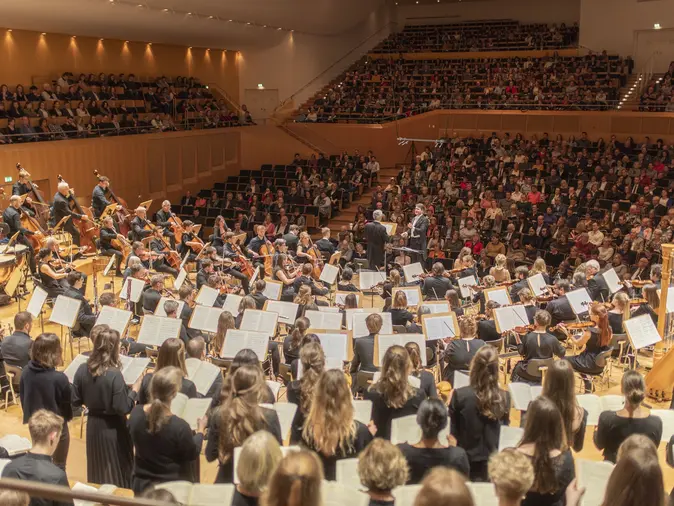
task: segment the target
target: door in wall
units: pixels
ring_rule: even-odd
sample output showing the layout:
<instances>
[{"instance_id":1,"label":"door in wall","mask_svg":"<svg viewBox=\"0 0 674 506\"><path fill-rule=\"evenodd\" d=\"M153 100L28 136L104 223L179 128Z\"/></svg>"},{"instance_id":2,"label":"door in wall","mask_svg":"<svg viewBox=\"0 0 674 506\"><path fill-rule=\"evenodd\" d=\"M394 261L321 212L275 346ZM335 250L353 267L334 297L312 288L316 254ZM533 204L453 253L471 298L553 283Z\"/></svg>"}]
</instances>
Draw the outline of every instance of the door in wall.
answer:
<instances>
[{"instance_id":1,"label":"door in wall","mask_svg":"<svg viewBox=\"0 0 674 506\"><path fill-rule=\"evenodd\" d=\"M635 48L634 52L635 66L635 71L649 70L655 73L665 73L669 66L670 62L674 60L674 29L663 29L656 30L645 30L635 31Z\"/></svg>"},{"instance_id":2,"label":"door in wall","mask_svg":"<svg viewBox=\"0 0 674 506\"><path fill-rule=\"evenodd\" d=\"M274 111L279 104L279 94L278 89L246 89L244 93L244 99L243 104L245 104L250 112L254 121L258 122L271 117Z\"/></svg>"}]
</instances>

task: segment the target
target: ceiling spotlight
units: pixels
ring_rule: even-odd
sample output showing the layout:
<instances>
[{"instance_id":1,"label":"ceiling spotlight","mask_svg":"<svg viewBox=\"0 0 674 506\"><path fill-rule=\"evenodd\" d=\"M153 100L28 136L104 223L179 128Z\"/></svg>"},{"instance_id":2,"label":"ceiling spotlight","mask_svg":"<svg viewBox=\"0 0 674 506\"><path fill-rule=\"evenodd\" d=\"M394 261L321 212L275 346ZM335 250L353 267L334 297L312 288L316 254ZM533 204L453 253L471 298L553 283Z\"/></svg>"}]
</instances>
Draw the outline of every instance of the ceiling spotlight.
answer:
<instances>
[{"instance_id":1,"label":"ceiling spotlight","mask_svg":"<svg viewBox=\"0 0 674 506\"><path fill-rule=\"evenodd\" d=\"M233 22L233 19L229 19L228 22Z\"/></svg>"},{"instance_id":2,"label":"ceiling spotlight","mask_svg":"<svg viewBox=\"0 0 674 506\"><path fill-rule=\"evenodd\" d=\"M141 4L136 5L141 8L144 6Z\"/></svg>"},{"instance_id":3,"label":"ceiling spotlight","mask_svg":"<svg viewBox=\"0 0 674 506\"><path fill-rule=\"evenodd\" d=\"M419 4L419 1L417 0L416 3L417 4Z\"/></svg>"},{"instance_id":4,"label":"ceiling spotlight","mask_svg":"<svg viewBox=\"0 0 674 506\"><path fill-rule=\"evenodd\" d=\"M170 10L168 8L164 8L163 11L163 12L167 12Z\"/></svg>"},{"instance_id":5,"label":"ceiling spotlight","mask_svg":"<svg viewBox=\"0 0 674 506\"><path fill-rule=\"evenodd\" d=\"M7 32L12 32L12 29L7 29Z\"/></svg>"},{"instance_id":6,"label":"ceiling spotlight","mask_svg":"<svg viewBox=\"0 0 674 506\"><path fill-rule=\"evenodd\" d=\"M76 36L74 35L70 37L72 38L70 39L76 39Z\"/></svg>"},{"instance_id":7,"label":"ceiling spotlight","mask_svg":"<svg viewBox=\"0 0 674 506\"><path fill-rule=\"evenodd\" d=\"M294 32L294 29L289 30L292 32Z\"/></svg>"},{"instance_id":8,"label":"ceiling spotlight","mask_svg":"<svg viewBox=\"0 0 674 506\"><path fill-rule=\"evenodd\" d=\"M123 42L125 43L123 44L127 44L130 42L127 40Z\"/></svg>"},{"instance_id":9,"label":"ceiling spotlight","mask_svg":"<svg viewBox=\"0 0 674 506\"><path fill-rule=\"evenodd\" d=\"M207 47L206 52L209 52L210 50L210 48L208 48Z\"/></svg>"},{"instance_id":10,"label":"ceiling spotlight","mask_svg":"<svg viewBox=\"0 0 674 506\"><path fill-rule=\"evenodd\" d=\"M148 42L147 44L148 46L152 46L152 42Z\"/></svg>"},{"instance_id":11,"label":"ceiling spotlight","mask_svg":"<svg viewBox=\"0 0 674 506\"><path fill-rule=\"evenodd\" d=\"M279 31L283 29L280 27L276 29Z\"/></svg>"},{"instance_id":12,"label":"ceiling spotlight","mask_svg":"<svg viewBox=\"0 0 674 506\"><path fill-rule=\"evenodd\" d=\"M209 19L213 19L215 17L211 15L210 17L209 15Z\"/></svg>"},{"instance_id":13,"label":"ceiling spotlight","mask_svg":"<svg viewBox=\"0 0 674 506\"><path fill-rule=\"evenodd\" d=\"M245 24L249 25L252 23L248 22Z\"/></svg>"},{"instance_id":14,"label":"ceiling spotlight","mask_svg":"<svg viewBox=\"0 0 674 506\"><path fill-rule=\"evenodd\" d=\"M188 12L187 15L190 16L193 14L190 12Z\"/></svg>"},{"instance_id":15,"label":"ceiling spotlight","mask_svg":"<svg viewBox=\"0 0 674 506\"><path fill-rule=\"evenodd\" d=\"M658 30L661 29L661 25L659 23L655 23L654 25L654 29Z\"/></svg>"},{"instance_id":16,"label":"ceiling spotlight","mask_svg":"<svg viewBox=\"0 0 674 506\"><path fill-rule=\"evenodd\" d=\"M263 25L264 28L267 28L267 25Z\"/></svg>"},{"instance_id":17,"label":"ceiling spotlight","mask_svg":"<svg viewBox=\"0 0 674 506\"><path fill-rule=\"evenodd\" d=\"M48 34L46 32L42 32L41 35L41 36L45 36Z\"/></svg>"},{"instance_id":18,"label":"ceiling spotlight","mask_svg":"<svg viewBox=\"0 0 674 506\"><path fill-rule=\"evenodd\" d=\"M191 50L192 48L192 46L189 46L188 49Z\"/></svg>"},{"instance_id":19,"label":"ceiling spotlight","mask_svg":"<svg viewBox=\"0 0 674 506\"><path fill-rule=\"evenodd\" d=\"M100 37L99 42L103 42L104 40L105 39L101 38Z\"/></svg>"},{"instance_id":20,"label":"ceiling spotlight","mask_svg":"<svg viewBox=\"0 0 674 506\"><path fill-rule=\"evenodd\" d=\"M114 0L109 0L110 3L114 3Z\"/></svg>"}]
</instances>

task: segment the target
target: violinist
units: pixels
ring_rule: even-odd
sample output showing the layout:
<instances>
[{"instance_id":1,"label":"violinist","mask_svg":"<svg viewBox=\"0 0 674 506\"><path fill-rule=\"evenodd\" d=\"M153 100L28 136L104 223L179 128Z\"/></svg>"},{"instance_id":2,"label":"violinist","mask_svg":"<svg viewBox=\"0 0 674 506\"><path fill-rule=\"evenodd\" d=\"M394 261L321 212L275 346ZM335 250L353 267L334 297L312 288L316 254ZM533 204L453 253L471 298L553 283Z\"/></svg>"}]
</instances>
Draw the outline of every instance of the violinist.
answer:
<instances>
[{"instance_id":1,"label":"violinist","mask_svg":"<svg viewBox=\"0 0 674 506\"><path fill-rule=\"evenodd\" d=\"M464 310L461 305L458 291L454 289L450 289L445 292L445 300L448 302L450 311L454 312L457 318L464 315Z\"/></svg>"},{"instance_id":2,"label":"violinist","mask_svg":"<svg viewBox=\"0 0 674 506\"><path fill-rule=\"evenodd\" d=\"M93 188L92 195L91 207L95 218L99 218L108 206L112 204L106 197L106 191L109 186L109 178L105 176L98 176L98 184Z\"/></svg>"},{"instance_id":3,"label":"violinist","mask_svg":"<svg viewBox=\"0 0 674 506\"><path fill-rule=\"evenodd\" d=\"M529 272L529 268L525 265L521 265L523 266L518 266L515 270L515 283L511 286L510 291L510 296L512 303L516 303L520 301L519 296L520 291L525 288L528 288L529 286L527 279Z\"/></svg>"},{"instance_id":4,"label":"violinist","mask_svg":"<svg viewBox=\"0 0 674 506\"><path fill-rule=\"evenodd\" d=\"M492 288L496 286L496 283L492 275L486 275L481 280L482 284L478 287L476 287L472 290L475 292L472 299L473 303L478 303L479 307L479 313L484 315L485 311L486 298L484 291L486 289Z\"/></svg>"},{"instance_id":5,"label":"violinist","mask_svg":"<svg viewBox=\"0 0 674 506\"><path fill-rule=\"evenodd\" d=\"M599 261L593 259L586 262L586 274L588 282L587 289L592 300L596 301L605 302L609 301L610 293L608 286L602 274L599 273L600 269Z\"/></svg>"},{"instance_id":6,"label":"violinist","mask_svg":"<svg viewBox=\"0 0 674 506\"><path fill-rule=\"evenodd\" d=\"M330 258L334 254L336 250L334 245L330 239L331 234L331 230L329 228L325 227L321 229L322 238L316 241L315 246L320 251L324 258Z\"/></svg>"},{"instance_id":7,"label":"violinist","mask_svg":"<svg viewBox=\"0 0 674 506\"><path fill-rule=\"evenodd\" d=\"M141 241L152 234L152 227L147 219L147 210L143 207L139 207L135 209L135 217L131 221L131 239L134 241Z\"/></svg>"},{"instance_id":8,"label":"violinist","mask_svg":"<svg viewBox=\"0 0 674 506\"><path fill-rule=\"evenodd\" d=\"M20 169L17 182L12 185L12 196L22 196L30 193L32 190L29 180L30 174L23 169ZM36 211L31 197L27 195L21 207L31 216L36 216Z\"/></svg>"},{"instance_id":9,"label":"violinist","mask_svg":"<svg viewBox=\"0 0 674 506\"><path fill-rule=\"evenodd\" d=\"M114 227L113 217L107 216L102 220L102 225L100 229L99 246L101 255L106 256L116 256L116 275L122 277L121 267L123 256L123 252L113 246L112 241L116 239L122 241L126 241L126 238L120 234L119 235Z\"/></svg>"},{"instance_id":10,"label":"violinist","mask_svg":"<svg viewBox=\"0 0 674 506\"><path fill-rule=\"evenodd\" d=\"M215 219L213 230L213 234L209 238L211 244L216 250L218 254L222 254L224 246L226 233L228 232L229 228L228 228L224 218L219 214Z\"/></svg>"},{"instance_id":11,"label":"violinist","mask_svg":"<svg viewBox=\"0 0 674 506\"><path fill-rule=\"evenodd\" d=\"M642 296L647 300L635 308L632 312L631 318L646 314L650 315L651 319L657 328L658 322L658 311L661 302L656 285L652 284L647 284L642 289Z\"/></svg>"},{"instance_id":12,"label":"violinist","mask_svg":"<svg viewBox=\"0 0 674 506\"><path fill-rule=\"evenodd\" d=\"M553 292L557 297L547 303L546 310L551 316L551 323L554 325L564 322L572 321L576 319L576 316L565 294L570 291L570 284L568 280L564 279L556 279L554 285Z\"/></svg>"},{"instance_id":13,"label":"violinist","mask_svg":"<svg viewBox=\"0 0 674 506\"><path fill-rule=\"evenodd\" d=\"M35 232L24 228L21 222L21 198L17 195L12 195L9 200L9 205L3 213L2 217L4 222L9 228L8 236L11 237L18 233L15 243L28 247L28 260L31 272L34 276L36 272L35 251L27 237L35 234Z\"/></svg>"},{"instance_id":14,"label":"violinist","mask_svg":"<svg viewBox=\"0 0 674 506\"><path fill-rule=\"evenodd\" d=\"M70 217L63 226L63 230L71 234L73 244L80 246L80 234L73 222L73 218L85 221L89 221L88 216L79 214L72 211L70 207L70 201L75 197L67 182L60 182L57 187L58 191L54 196L52 206L52 215L54 224L58 224L64 217Z\"/></svg>"},{"instance_id":15,"label":"violinist","mask_svg":"<svg viewBox=\"0 0 674 506\"><path fill-rule=\"evenodd\" d=\"M547 331L551 320L550 314L544 310L538 310L534 318L534 330L520 337L516 334L516 340L518 343L518 351L523 358L514 368L512 374L511 382L523 382L536 385L541 384L541 376L533 376L528 374L527 369L527 364L530 360L537 359L543 360L550 359L554 356L561 358L565 356L566 350L560 343L558 339Z\"/></svg>"},{"instance_id":16,"label":"violinist","mask_svg":"<svg viewBox=\"0 0 674 506\"><path fill-rule=\"evenodd\" d=\"M584 330L582 334L577 337L571 336L570 338L575 345L579 348L585 346L585 349L581 353L567 358L574 370L582 374L595 375L600 374L604 368L596 365L596 357L601 353L609 349L609 345L613 335L606 307L600 303L595 303L590 306L590 319L596 326ZM584 379L585 387L585 393L592 393L592 382L588 379Z\"/></svg>"},{"instance_id":17,"label":"violinist","mask_svg":"<svg viewBox=\"0 0 674 506\"><path fill-rule=\"evenodd\" d=\"M178 247L178 251L183 258L189 253L188 261L196 261L198 253L203 246L203 244L193 231L194 229L194 223L189 220L185 220L183 223L184 230L181 239L181 243Z\"/></svg>"},{"instance_id":18,"label":"violinist","mask_svg":"<svg viewBox=\"0 0 674 506\"><path fill-rule=\"evenodd\" d=\"M38 267L38 273L41 284L47 292L49 297L53 299L64 293L66 280L67 275L64 270L58 268L52 264L51 250L43 247L38 253L37 257Z\"/></svg>"},{"instance_id":19,"label":"violinist","mask_svg":"<svg viewBox=\"0 0 674 506\"><path fill-rule=\"evenodd\" d=\"M329 289L321 286L318 286L311 276L314 267L309 263L302 264L301 275L295 278L293 282L293 286L295 293L299 293L299 288L303 285L308 285L311 289L312 295L324 296L329 293Z\"/></svg>"},{"instance_id":20,"label":"violinist","mask_svg":"<svg viewBox=\"0 0 674 506\"><path fill-rule=\"evenodd\" d=\"M359 290L352 282L353 276L354 274L352 269L346 266L343 270L341 274L341 278L337 285L337 290L347 292L358 292Z\"/></svg>"},{"instance_id":21,"label":"violinist","mask_svg":"<svg viewBox=\"0 0 674 506\"><path fill-rule=\"evenodd\" d=\"M225 243L222 252L223 258L232 261L239 258L239 246L234 244L234 239L235 235L232 231L227 231L224 237ZM238 266L232 265L231 267L227 267L223 269L225 273L240 281L242 287L245 293L248 294L250 290L248 276L244 275Z\"/></svg>"},{"instance_id":22,"label":"violinist","mask_svg":"<svg viewBox=\"0 0 674 506\"><path fill-rule=\"evenodd\" d=\"M161 208L155 215L157 226L162 228L164 237L168 238L171 249L175 249L176 246L175 235L170 226L176 224L173 219L176 215L171 210L171 203L167 200L163 200Z\"/></svg>"},{"instance_id":23,"label":"violinist","mask_svg":"<svg viewBox=\"0 0 674 506\"><path fill-rule=\"evenodd\" d=\"M266 287L266 282L262 279L257 279L255 283L254 287L250 294L250 295L255 301L257 310L263 310L265 303L268 299L264 294Z\"/></svg>"},{"instance_id":24,"label":"violinist","mask_svg":"<svg viewBox=\"0 0 674 506\"><path fill-rule=\"evenodd\" d=\"M161 299L162 295L162 291L164 288L164 275L153 275L150 279L150 287L143 291L141 299L142 301L143 309L145 313L154 314Z\"/></svg>"},{"instance_id":25,"label":"violinist","mask_svg":"<svg viewBox=\"0 0 674 506\"><path fill-rule=\"evenodd\" d=\"M186 282L185 281L178 291L179 300L184 302L181 313L177 316L183 321L183 328L185 328L189 338L197 337L201 332L197 330L188 328L189 322L191 318L197 292L190 283Z\"/></svg>"},{"instance_id":26,"label":"violinist","mask_svg":"<svg viewBox=\"0 0 674 506\"><path fill-rule=\"evenodd\" d=\"M272 272L272 279L279 281L283 284L281 300L284 301L292 302L295 294L294 286L293 286L295 279L301 274L297 269L291 267L292 260L290 259L288 255L281 253L275 257Z\"/></svg>"},{"instance_id":27,"label":"violinist","mask_svg":"<svg viewBox=\"0 0 674 506\"><path fill-rule=\"evenodd\" d=\"M150 246L152 249L148 251L142 243L137 241L132 244L132 254L140 258L144 266L148 269L163 273L169 274L176 278L179 275L178 271L165 263L163 250L160 249L155 241L150 241ZM155 233L160 234L160 232L155 231ZM164 246L162 242L161 246Z\"/></svg>"},{"instance_id":28,"label":"violinist","mask_svg":"<svg viewBox=\"0 0 674 506\"><path fill-rule=\"evenodd\" d=\"M442 298L447 291L453 288L451 281L445 275L445 269L443 263L437 262L433 264L431 271L431 275L425 278L422 285L422 293L424 297L424 300L442 300Z\"/></svg>"},{"instance_id":29,"label":"violinist","mask_svg":"<svg viewBox=\"0 0 674 506\"><path fill-rule=\"evenodd\" d=\"M206 285L207 286L218 291L219 293L216 298L215 302L213 303L213 307L222 308L226 299L227 295L225 291L226 284L223 278L217 273L213 272L208 278Z\"/></svg>"},{"instance_id":30,"label":"violinist","mask_svg":"<svg viewBox=\"0 0 674 506\"><path fill-rule=\"evenodd\" d=\"M202 285L207 285L210 277L214 272L214 268L213 261L208 258L201 260L201 269L197 272L196 281L197 290L201 289Z\"/></svg>"},{"instance_id":31,"label":"violinist","mask_svg":"<svg viewBox=\"0 0 674 506\"><path fill-rule=\"evenodd\" d=\"M407 310L408 306L407 298L405 292L401 290L398 290L393 297L392 306L390 310L391 315L392 325L405 326L414 320L414 315Z\"/></svg>"},{"instance_id":32,"label":"violinist","mask_svg":"<svg viewBox=\"0 0 674 506\"><path fill-rule=\"evenodd\" d=\"M54 237L49 237L46 242L46 247L51 253L51 261L54 266L66 273L66 274L76 270L74 264L68 263L67 261L63 260L59 252L59 244ZM87 281L88 279L86 274L80 273L83 278L83 286L80 292L84 295L86 292Z\"/></svg>"},{"instance_id":33,"label":"violinist","mask_svg":"<svg viewBox=\"0 0 674 506\"><path fill-rule=\"evenodd\" d=\"M518 294L520 301L523 305L527 314L529 324L533 324L535 314L537 310L535 303L536 299L530 289L531 288L523 288Z\"/></svg>"},{"instance_id":34,"label":"violinist","mask_svg":"<svg viewBox=\"0 0 674 506\"><path fill-rule=\"evenodd\" d=\"M609 309L608 314L608 318L611 329L614 334L624 334L623 326L623 322L626 309L629 305L629 296L624 292L621 291L614 294L612 301L612 308Z\"/></svg>"},{"instance_id":35,"label":"violinist","mask_svg":"<svg viewBox=\"0 0 674 506\"><path fill-rule=\"evenodd\" d=\"M652 264L650 271L650 280L658 289L661 288L662 272L662 264Z\"/></svg>"},{"instance_id":36,"label":"violinist","mask_svg":"<svg viewBox=\"0 0 674 506\"><path fill-rule=\"evenodd\" d=\"M442 356L442 359L445 365L442 375L443 380L454 384L454 372L457 371L468 373L473 358L479 349L487 343L478 338L477 329L477 324L474 318L469 316L464 316L459 319L460 338L445 338L446 347Z\"/></svg>"},{"instance_id":37,"label":"violinist","mask_svg":"<svg viewBox=\"0 0 674 506\"><path fill-rule=\"evenodd\" d=\"M68 285L63 292L65 296L81 301L80 306L76 320L76 324L73 328L73 334L78 337L83 336L88 336L96 321L97 317L92 310L91 305L84 295L83 288L84 274L76 271L72 271L67 274L66 280Z\"/></svg>"},{"instance_id":38,"label":"violinist","mask_svg":"<svg viewBox=\"0 0 674 506\"><path fill-rule=\"evenodd\" d=\"M485 304L485 313L486 318L478 322L477 327L477 334L480 339L487 343L489 343L500 340L501 336L497 330L494 315L494 310L502 306L498 302L491 300Z\"/></svg>"}]
</instances>

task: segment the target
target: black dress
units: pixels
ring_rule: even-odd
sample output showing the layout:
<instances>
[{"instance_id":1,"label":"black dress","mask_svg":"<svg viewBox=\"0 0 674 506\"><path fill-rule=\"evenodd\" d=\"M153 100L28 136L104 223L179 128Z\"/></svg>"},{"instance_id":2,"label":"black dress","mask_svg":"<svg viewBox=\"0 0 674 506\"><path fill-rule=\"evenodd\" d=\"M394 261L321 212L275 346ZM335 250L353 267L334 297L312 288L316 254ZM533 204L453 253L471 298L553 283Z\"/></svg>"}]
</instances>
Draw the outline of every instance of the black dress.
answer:
<instances>
[{"instance_id":1,"label":"black dress","mask_svg":"<svg viewBox=\"0 0 674 506\"><path fill-rule=\"evenodd\" d=\"M457 440L458 446L466 451L470 464L470 481L488 481L487 464L490 455L498 449L501 425L509 425L510 399L508 392L503 392L506 399L506 408L503 417L498 420L492 419L482 415L478 409L477 398L473 387L469 386L454 390L449 407L450 427L450 432Z\"/></svg>"},{"instance_id":2,"label":"black dress","mask_svg":"<svg viewBox=\"0 0 674 506\"><path fill-rule=\"evenodd\" d=\"M372 401L372 420L377 428L376 436L390 441L391 435L391 421L394 419L414 414L416 414L420 405L425 399L425 394L423 390L419 389L415 389L413 394L401 408L393 408L388 406L382 394L371 388L364 393L364 399Z\"/></svg>"},{"instance_id":3,"label":"black dress","mask_svg":"<svg viewBox=\"0 0 674 506\"><path fill-rule=\"evenodd\" d=\"M650 415L645 418L630 418L619 416L613 411L606 411L601 413L594 436L594 442L598 449L603 450L604 460L615 463L619 446L632 434L642 434L650 438L657 447L660 443L663 429L662 421L658 416Z\"/></svg>"},{"instance_id":4,"label":"black dress","mask_svg":"<svg viewBox=\"0 0 674 506\"><path fill-rule=\"evenodd\" d=\"M156 484L161 483L180 480L194 482L200 481L198 476L193 476L193 462L198 459L202 447L203 439L203 434L194 434L186 421L174 415L167 420L158 433L150 434L148 430L148 420L143 405L138 405L133 409L129 418L129 428L135 451L133 478L133 490L136 495L140 494L147 488Z\"/></svg>"},{"instance_id":5,"label":"black dress","mask_svg":"<svg viewBox=\"0 0 674 506\"><path fill-rule=\"evenodd\" d=\"M600 331L593 327L590 331L590 337L587 342L585 350L578 355L567 357L567 359L575 370L581 373L594 374L600 374L604 369L596 366L595 361L597 356L610 348L607 346L600 346Z\"/></svg>"},{"instance_id":6,"label":"black dress","mask_svg":"<svg viewBox=\"0 0 674 506\"><path fill-rule=\"evenodd\" d=\"M552 465L554 466L558 487L554 493L548 494L542 494L533 491L529 491L522 502L522 506L563 506L565 503L565 492L568 486L575 477L575 471L573 455L570 450L568 450L551 459Z\"/></svg>"},{"instance_id":7,"label":"black dress","mask_svg":"<svg viewBox=\"0 0 674 506\"><path fill-rule=\"evenodd\" d=\"M220 412L215 412L209 418L208 442L205 451L205 457L209 463L219 458L219 453L218 449L219 439ZM277 440L280 445L283 443L282 438L281 429L277 413L273 409L261 408L263 419L262 426L256 428L256 430L265 430L271 433ZM233 456L230 456L226 463L219 462L218 473L216 477L215 483L232 483L234 470L233 460Z\"/></svg>"},{"instance_id":8,"label":"black dress","mask_svg":"<svg viewBox=\"0 0 674 506\"><path fill-rule=\"evenodd\" d=\"M153 376L153 373L148 373L143 377L138 396L138 404L142 405L150 403L150 382ZM180 392L190 398L194 398L198 397L196 387L192 381L186 378L182 378L182 383Z\"/></svg>"},{"instance_id":9,"label":"black dress","mask_svg":"<svg viewBox=\"0 0 674 506\"><path fill-rule=\"evenodd\" d=\"M259 503L259 497L255 497L249 496L243 494L236 488L230 506L257 506Z\"/></svg>"},{"instance_id":10,"label":"black dress","mask_svg":"<svg viewBox=\"0 0 674 506\"><path fill-rule=\"evenodd\" d=\"M432 468L438 466L444 466L452 468L460 472L465 476L468 477L470 473L470 467L468 457L465 450L461 447L433 448L418 448L407 443L397 445L406 458L409 468L409 475L407 484L416 484L421 483L426 473Z\"/></svg>"},{"instance_id":11,"label":"black dress","mask_svg":"<svg viewBox=\"0 0 674 506\"><path fill-rule=\"evenodd\" d=\"M452 385L454 382L454 371L460 370L465 371L469 370L471 361L479 349L486 344L483 340L474 338L469 340L461 339L450 341L444 353L444 357L445 367L443 371L443 380L449 381Z\"/></svg>"},{"instance_id":12,"label":"black dress","mask_svg":"<svg viewBox=\"0 0 674 506\"><path fill-rule=\"evenodd\" d=\"M618 313L608 312L608 320L613 333L614 334L624 334L625 332L623 328L623 313Z\"/></svg>"},{"instance_id":13,"label":"black dress","mask_svg":"<svg viewBox=\"0 0 674 506\"><path fill-rule=\"evenodd\" d=\"M426 398L437 398L437 390L434 375L428 371L423 370L416 373L411 374L420 380L420 388L424 393Z\"/></svg>"},{"instance_id":14,"label":"black dress","mask_svg":"<svg viewBox=\"0 0 674 506\"><path fill-rule=\"evenodd\" d=\"M355 458L360 452L364 450L373 438L367 426L358 421L353 420L356 425L356 431L354 440L345 452L338 449L334 455L326 456L314 448L312 444L302 438L302 445L307 448L316 452L323 464L325 480L336 480L336 464L338 460L351 458Z\"/></svg>"},{"instance_id":15,"label":"black dress","mask_svg":"<svg viewBox=\"0 0 674 506\"><path fill-rule=\"evenodd\" d=\"M92 483L113 484L120 488L131 488L131 478L133 467L133 445L126 422L126 415L131 413L138 395L126 385L121 372L117 369L110 368L101 376L93 377L88 369L88 364L81 364L75 375L73 385L73 406L87 406L89 412L88 416L86 440L87 468L87 481Z\"/></svg>"},{"instance_id":16,"label":"black dress","mask_svg":"<svg viewBox=\"0 0 674 506\"><path fill-rule=\"evenodd\" d=\"M300 381L296 380L289 383L287 389L287 401L298 406L292 422L290 438L290 445L296 445L301 441L302 433L305 420L305 414L300 407L300 396L301 394Z\"/></svg>"},{"instance_id":17,"label":"black dress","mask_svg":"<svg viewBox=\"0 0 674 506\"><path fill-rule=\"evenodd\" d=\"M406 309L398 309L392 308L390 311L391 315L392 325L396 325L405 326L408 322L412 322L415 316Z\"/></svg>"},{"instance_id":18,"label":"black dress","mask_svg":"<svg viewBox=\"0 0 674 506\"><path fill-rule=\"evenodd\" d=\"M518 351L523 358L523 360L517 363L513 370L512 377L512 382L524 382L534 384L541 384L541 377L532 377L526 371L527 364L530 360L537 359L549 359L555 356L564 357L566 351L555 336L546 332L544 333L530 332L522 337L520 346L518 344Z\"/></svg>"}]
</instances>

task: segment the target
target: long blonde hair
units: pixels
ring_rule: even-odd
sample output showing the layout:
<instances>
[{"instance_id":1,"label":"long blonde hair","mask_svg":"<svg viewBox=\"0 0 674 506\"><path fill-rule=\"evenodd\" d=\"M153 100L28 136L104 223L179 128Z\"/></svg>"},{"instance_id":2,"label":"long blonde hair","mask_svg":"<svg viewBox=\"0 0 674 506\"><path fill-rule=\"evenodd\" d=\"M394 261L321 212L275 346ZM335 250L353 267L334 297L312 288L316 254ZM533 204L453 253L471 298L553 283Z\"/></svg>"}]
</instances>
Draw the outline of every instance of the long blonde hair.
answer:
<instances>
[{"instance_id":1,"label":"long blonde hair","mask_svg":"<svg viewBox=\"0 0 674 506\"><path fill-rule=\"evenodd\" d=\"M312 445L316 451L326 456L335 455L339 449L343 453L347 453L352 449L356 433L356 425L354 421L354 411L351 394L344 373L339 370L327 370L321 374L316 385L309 412L307 416L303 431L303 438Z\"/></svg>"},{"instance_id":2,"label":"long blonde hair","mask_svg":"<svg viewBox=\"0 0 674 506\"><path fill-rule=\"evenodd\" d=\"M411 360L407 351L404 347L395 345L389 348L386 352L382 361L381 374L380 379L370 388L380 393L383 397L387 406L395 409L401 408L405 405L409 398L415 394L415 390L409 383L408 376L410 375L412 368Z\"/></svg>"},{"instance_id":3,"label":"long blonde hair","mask_svg":"<svg viewBox=\"0 0 674 506\"><path fill-rule=\"evenodd\" d=\"M303 345L300 350L300 361L302 369L302 376L300 380L300 408L302 412L306 414L310 411L311 403L316 385L325 368L325 357L323 349L319 343L314 342L310 342Z\"/></svg>"},{"instance_id":4,"label":"long blonde hair","mask_svg":"<svg viewBox=\"0 0 674 506\"><path fill-rule=\"evenodd\" d=\"M294 303L302 305L307 305L313 303L314 301L311 288L309 285L301 285L298 292L294 299Z\"/></svg>"}]
</instances>

